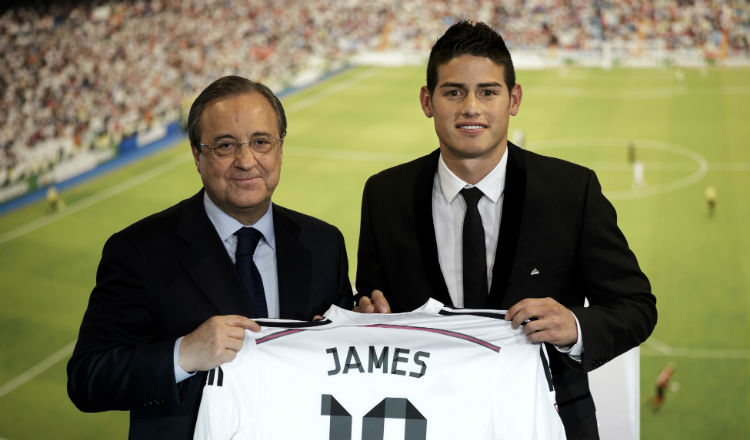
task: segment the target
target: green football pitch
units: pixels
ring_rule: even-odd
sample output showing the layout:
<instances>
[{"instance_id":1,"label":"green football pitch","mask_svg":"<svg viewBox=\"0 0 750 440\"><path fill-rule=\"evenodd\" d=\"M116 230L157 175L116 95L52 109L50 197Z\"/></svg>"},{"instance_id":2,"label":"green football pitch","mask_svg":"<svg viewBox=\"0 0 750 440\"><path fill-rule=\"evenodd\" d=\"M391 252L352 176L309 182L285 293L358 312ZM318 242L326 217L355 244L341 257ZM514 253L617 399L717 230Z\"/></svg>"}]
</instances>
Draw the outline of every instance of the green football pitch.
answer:
<instances>
[{"instance_id":1,"label":"green football pitch","mask_svg":"<svg viewBox=\"0 0 750 440\"><path fill-rule=\"evenodd\" d=\"M649 279L658 299L659 323L641 351L641 436L645 439L750 439L750 76L748 70L708 69L601 70L573 68L566 70L518 71L524 93L520 114L511 120L510 132L523 130L528 149L587 165L598 172L605 192L618 210L619 222ZM102 245L108 236L134 221L195 193L201 187L186 141L64 192L65 211L49 214L43 202L0 216L0 439L41 439L126 438L127 412L81 414L67 398L65 369L94 280ZM346 237L352 279L355 267L361 193L366 177L380 170L422 155L437 147L432 121L423 116L417 100L424 73L422 67L363 67L352 69L284 99L289 119L281 183L273 199L278 203L314 215L338 226ZM654 414L649 404L658 372L670 362L676 367L664 406ZM645 169L645 186L635 188L626 150L631 141ZM710 185L718 192L715 212L710 216L703 190Z\"/></svg>"}]
</instances>

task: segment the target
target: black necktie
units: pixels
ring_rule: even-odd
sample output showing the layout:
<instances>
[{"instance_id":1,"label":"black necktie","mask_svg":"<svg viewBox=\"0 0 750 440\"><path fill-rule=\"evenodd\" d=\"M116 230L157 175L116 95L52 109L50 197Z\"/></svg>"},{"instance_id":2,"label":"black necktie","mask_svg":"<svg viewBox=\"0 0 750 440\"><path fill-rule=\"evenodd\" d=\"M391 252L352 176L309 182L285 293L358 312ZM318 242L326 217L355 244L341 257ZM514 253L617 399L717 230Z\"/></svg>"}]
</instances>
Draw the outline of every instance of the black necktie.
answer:
<instances>
[{"instance_id":1,"label":"black necktie","mask_svg":"<svg viewBox=\"0 0 750 440\"><path fill-rule=\"evenodd\" d=\"M476 187L462 189L461 193L466 202L466 210L463 227L463 270L464 308L485 308L488 292L485 243L485 236L481 218L478 208L478 202L483 193Z\"/></svg>"},{"instance_id":2,"label":"black necktie","mask_svg":"<svg viewBox=\"0 0 750 440\"><path fill-rule=\"evenodd\" d=\"M253 309L255 313L254 318L268 318L268 313L262 279L253 258L254 253L259 241L262 237L262 233L253 228L243 227L234 233L238 238L236 253L236 257L235 266L244 287L250 298Z\"/></svg>"}]
</instances>

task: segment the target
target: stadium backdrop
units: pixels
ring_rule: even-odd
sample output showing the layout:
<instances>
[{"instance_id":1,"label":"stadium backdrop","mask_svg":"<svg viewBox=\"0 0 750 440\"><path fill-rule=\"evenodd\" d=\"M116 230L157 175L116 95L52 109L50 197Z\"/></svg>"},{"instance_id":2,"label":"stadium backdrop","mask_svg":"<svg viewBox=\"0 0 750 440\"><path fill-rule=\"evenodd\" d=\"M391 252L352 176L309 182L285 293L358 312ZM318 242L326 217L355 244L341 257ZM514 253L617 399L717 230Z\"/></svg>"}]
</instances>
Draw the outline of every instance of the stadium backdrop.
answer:
<instances>
[{"instance_id":1,"label":"stadium backdrop","mask_svg":"<svg viewBox=\"0 0 750 440\"><path fill-rule=\"evenodd\" d=\"M750 77L746 68L664 69L563 69L520 71L518 77L525 90L520 115L511 121L511 133L522 129L528 149L578 162L596 170L619 215L619 223L652 282L660 313L657 329L641 349L640 410L642 439L745 439L750 437L750 116ZM0 292L5 306L0 311L0 439L68 438L123 438L127 429L126 413L82 414L66 399L65 366L92 286L101 248L107 236L132 222L194 193L200 185L186 141L62 192L66 210L49 214L42 202L0 216ZM437 147L431 121L422 116L417 97L423 78L423 67L364 67L353 69L283 99L290 118L281 183L275 195L276 202L325 219L341 228L346 238L352 279L354 275L361 191L366 178L381 169L422 155ZM670 362L676 366L665 404L658 412L651 412L649 401L658 372ZM631 141L645 167L645 186L635 189L626 149ZM717 189L717 208L711 216L703 192L710 185Z\"/></svg>"}]
</instances>

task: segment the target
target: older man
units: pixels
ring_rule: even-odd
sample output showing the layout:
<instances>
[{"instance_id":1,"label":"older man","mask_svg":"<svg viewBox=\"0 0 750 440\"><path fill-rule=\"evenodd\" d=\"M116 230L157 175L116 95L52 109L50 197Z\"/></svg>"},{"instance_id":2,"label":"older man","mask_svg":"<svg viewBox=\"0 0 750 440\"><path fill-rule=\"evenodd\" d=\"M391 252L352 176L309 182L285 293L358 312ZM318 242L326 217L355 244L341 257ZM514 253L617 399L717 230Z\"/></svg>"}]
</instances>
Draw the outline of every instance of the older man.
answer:
<instances>
[{"instance_id":1,"label":"older man","mask_svg":"<svg viewBox=\"0 0 750 440\"><path fill-rule=\"evenodd\" d=\"M205 372L233 359L241 347L245 329L259 330L252 317L311 319L334 304L350 309L353 304L343 237L338 229L319 220L274 204L270 200L280 178L286 122L283 106L266 86L235 76L227 76L209 85L196 99L189 113L188 128L194 160L204 188L192 197L140 221L113 235L105 244L94 287L83 320L76 348L68 366L68 392L73 402L83 411L130 410L130 438L192 438Z\"/></svg>"}]
</instances>

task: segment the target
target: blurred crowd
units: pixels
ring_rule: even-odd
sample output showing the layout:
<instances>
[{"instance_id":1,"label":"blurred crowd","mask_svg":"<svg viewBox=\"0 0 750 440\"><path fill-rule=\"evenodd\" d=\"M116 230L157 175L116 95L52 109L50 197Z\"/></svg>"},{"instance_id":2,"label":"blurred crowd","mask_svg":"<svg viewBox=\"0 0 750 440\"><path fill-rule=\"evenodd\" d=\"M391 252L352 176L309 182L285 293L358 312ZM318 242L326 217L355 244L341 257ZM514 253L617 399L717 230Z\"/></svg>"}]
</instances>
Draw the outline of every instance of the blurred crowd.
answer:
<instances>
[{"instance_id":1,"label":"blurred crowd","mask_svg":"<svg viewBox=\"0 0 750 440\"><path fill-rule=\"evenodd\" d=\"M71 1L61 2L38 2L33 6L8 7L0 16L0 105L0 187L42 171L83 150L115 148L121 140L156 124L179 119L195 94L220 75L237 74L263 82L278 91L308 68L324 69L359 52L396 49L427 53L437 36L458 19L477 18L492 25L502 32L512 50L557 47L563 49L597 51L606 42L657 41L667 49L696 48L715 54L747 56L750 51L750 3L746 0L594 0L494 0L423 0L396 2L387 0L212 0Z\"/></svg>"}]
</instances>

